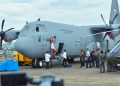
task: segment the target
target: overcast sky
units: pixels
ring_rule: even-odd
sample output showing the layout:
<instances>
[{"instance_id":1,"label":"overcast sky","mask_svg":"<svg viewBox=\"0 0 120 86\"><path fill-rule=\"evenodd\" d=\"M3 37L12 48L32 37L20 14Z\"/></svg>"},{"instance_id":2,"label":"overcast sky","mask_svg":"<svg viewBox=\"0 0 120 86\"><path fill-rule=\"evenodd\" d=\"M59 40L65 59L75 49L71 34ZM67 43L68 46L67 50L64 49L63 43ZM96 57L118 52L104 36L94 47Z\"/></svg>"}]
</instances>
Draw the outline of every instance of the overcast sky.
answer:
<instances>
[{"instance_id":1,"label":"overcast sky","mask_svg":"<svg viewBox=\"0 0 120 86\"><path fill-rule=\"evenodd\" d=\"M109 18L110 14L111 0L0 0L0 21L2 21L2 19L6 19L4 29L5 30L10 28L13 27L17 29L21 30L23 26L24 26L26 21L31 22L36 20L39 18L41 18L41 21L51 21L63 23L77 25L93 25L104 24L100 16L101 12L102 13L107 23L108 23ZM120 3L120 0L118 0L119 1Z\"/></svg>"}]
</instances>

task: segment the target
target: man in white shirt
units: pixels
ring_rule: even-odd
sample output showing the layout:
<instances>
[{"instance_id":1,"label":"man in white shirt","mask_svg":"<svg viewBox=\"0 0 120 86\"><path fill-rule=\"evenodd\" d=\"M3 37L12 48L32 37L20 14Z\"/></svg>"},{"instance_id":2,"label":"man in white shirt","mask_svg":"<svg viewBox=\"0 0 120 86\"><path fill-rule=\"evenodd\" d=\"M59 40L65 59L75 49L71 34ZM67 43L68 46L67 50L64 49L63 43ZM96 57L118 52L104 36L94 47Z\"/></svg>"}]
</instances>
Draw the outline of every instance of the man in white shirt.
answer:
<instances>
[{"instance_id":1,"label":"man in white shirt","mask_svg":"<svg viewBox=\"0 0 120 86\"><path fill-rule=\"evenodd\" d=\"M86 54L85 60L86 64L86 68L88 68L88 63L90 68L91 68L91 63L90 52L88 48L87 47Z\"/></svg>"},{"instance_id":2,"label":"man in white shirt","mask_svg":"<svg viewBox=\"0 0 120 86\"><path fill-rule=\"evenodd\" d=\"M86 56L89 57L90 57L90 52L88 48L87 48L86 52Z\"/></svg>"},{"instance_id":3,"label":"man in white shirt","mask_svg":"<svg viewBox=\"0 0 120 86\"><path fill-rule=\"evenodd\" d=\"M46 51L45 56L46 68L47 69L49 69L49 65L50 59L51 56L49 52L47 52Z\"/></svg>"},{"instance_id":4,"label":"man in white shirt","mask_svg":"<svg viewBox=\"0 0 120 86\"><path fill-rule=\"evenodd\" d=\"M66 51L65 49L62 55L63 59L63 67L64 65L64 68L67 63L67 56Z\"/></svg>"}]
</instances>

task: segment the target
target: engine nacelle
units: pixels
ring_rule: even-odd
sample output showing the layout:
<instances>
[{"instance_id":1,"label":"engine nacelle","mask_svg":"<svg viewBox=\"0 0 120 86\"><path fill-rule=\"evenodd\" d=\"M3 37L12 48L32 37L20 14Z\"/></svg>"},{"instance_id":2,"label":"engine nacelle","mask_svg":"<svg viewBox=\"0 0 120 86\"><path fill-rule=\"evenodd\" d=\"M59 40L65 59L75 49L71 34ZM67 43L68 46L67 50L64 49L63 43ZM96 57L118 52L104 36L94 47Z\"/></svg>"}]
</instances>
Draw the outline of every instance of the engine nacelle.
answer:
<instances>
[{"instance_id":1,"label":"engine nacelle","mask_svg":"<svg viewBox=\"0 0 120 86\"><path fill-rule=\"evenodd\" d=\"M3 40L6 42L10 42L18 38L18 34L19 34L17 31L11 30L6 32L5 33Z\"/></svg>"}]
</instances>

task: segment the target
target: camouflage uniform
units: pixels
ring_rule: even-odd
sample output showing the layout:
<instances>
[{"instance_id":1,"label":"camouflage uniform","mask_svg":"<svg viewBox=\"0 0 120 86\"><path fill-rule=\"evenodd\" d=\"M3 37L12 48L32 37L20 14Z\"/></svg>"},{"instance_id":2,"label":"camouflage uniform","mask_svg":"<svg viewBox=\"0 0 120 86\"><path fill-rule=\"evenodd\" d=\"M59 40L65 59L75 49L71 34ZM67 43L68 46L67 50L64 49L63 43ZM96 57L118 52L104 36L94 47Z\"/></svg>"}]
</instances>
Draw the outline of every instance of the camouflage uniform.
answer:
<instances>
[{"instance_id":1,"label":"camouflage uniform","mask_svg":"<svg viewBox=\"0 0 120 86\"><path fill-rule=\"evenodd\" d=\"M100 73L106 72L105 71L105 53L104 55L102 50L101 53L99 57L100 63Z\"/></svg>"}]
</instances>

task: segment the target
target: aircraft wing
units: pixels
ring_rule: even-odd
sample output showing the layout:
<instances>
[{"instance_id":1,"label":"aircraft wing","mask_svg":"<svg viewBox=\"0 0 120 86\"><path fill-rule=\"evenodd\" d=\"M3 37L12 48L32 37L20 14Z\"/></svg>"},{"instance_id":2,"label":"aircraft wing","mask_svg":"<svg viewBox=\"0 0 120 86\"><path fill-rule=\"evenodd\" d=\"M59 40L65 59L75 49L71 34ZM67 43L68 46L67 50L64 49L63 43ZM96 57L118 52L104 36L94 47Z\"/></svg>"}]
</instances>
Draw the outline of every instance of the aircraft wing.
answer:
<instances>
[{"instance_id":1,"label":"aircraft wing","mask_svg":"<svg viewBox=\"0 0 120 86\"><path fill-rule=\"evenodd\" d=\"M107 25L96 25L91 27L90 27L92 31L96 31L103 32L112 30L113 29L105 26ZM108 30L108 28L109 28L109 29Z\"/></svg>"},{"instance_id":2,"label":"aircraft wing","mask_svg":"<svg viewBox=\"0 0 120 86\"><path fill-rule=\"evenodd\" d=\"M120 25L119 24L115 24L111 26L101 25L95 25L90 27L92 31L98 31L103 32L110 31L116 29L120 29Z\"/></svg>"}]
</instances>

